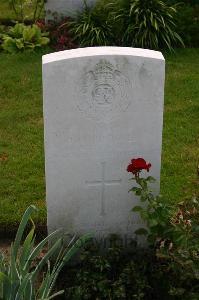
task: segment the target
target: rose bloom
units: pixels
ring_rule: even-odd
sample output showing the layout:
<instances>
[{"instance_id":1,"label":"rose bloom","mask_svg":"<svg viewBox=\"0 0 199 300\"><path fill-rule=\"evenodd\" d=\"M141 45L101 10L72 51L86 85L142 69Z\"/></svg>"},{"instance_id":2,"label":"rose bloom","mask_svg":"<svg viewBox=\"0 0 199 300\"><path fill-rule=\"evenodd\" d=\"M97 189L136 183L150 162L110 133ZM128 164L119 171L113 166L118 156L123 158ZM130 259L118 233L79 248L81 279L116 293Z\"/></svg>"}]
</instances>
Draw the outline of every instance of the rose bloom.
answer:
<instances>
[{"instance_id":1,"label":"rose bloom","mask_svg":"<svg viewBox=\"0 0 199 300\"><path fill-rule=\"evenodd\" d=\"M133 159L131 160L131 164L129 164L127 168L127 172L130 172L134 174L138 174L139 172L143 170L147 170L148 173L151 166L151 163L147 163L143 158L136 158L138 159Z\"/></svg>"}]
</instances>

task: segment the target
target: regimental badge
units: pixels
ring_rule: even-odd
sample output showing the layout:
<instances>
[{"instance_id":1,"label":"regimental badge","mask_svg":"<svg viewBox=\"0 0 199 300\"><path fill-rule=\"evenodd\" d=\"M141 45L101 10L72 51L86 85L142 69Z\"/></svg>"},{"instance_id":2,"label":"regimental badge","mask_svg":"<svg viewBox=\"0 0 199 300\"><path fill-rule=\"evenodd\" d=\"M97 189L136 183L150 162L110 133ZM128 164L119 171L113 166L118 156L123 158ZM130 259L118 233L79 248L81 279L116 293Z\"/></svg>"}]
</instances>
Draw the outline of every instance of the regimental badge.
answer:
<instances>
[{"instance_id":1,"label":"regimental badge","mask_svg":"<svg viewBox=\"0 0 199 300\"><path fill-rule=\"evenodd\" d=\"M116 116L118 112L122 112L126 111L132 100L132 84L128 78L124 75L112 64L105 59L101 59L95 66L93 70L89 70L81 76L78 93L78 109L89 117L99 120L107 118L112 118Z\"/></svg>"}]
</instances>

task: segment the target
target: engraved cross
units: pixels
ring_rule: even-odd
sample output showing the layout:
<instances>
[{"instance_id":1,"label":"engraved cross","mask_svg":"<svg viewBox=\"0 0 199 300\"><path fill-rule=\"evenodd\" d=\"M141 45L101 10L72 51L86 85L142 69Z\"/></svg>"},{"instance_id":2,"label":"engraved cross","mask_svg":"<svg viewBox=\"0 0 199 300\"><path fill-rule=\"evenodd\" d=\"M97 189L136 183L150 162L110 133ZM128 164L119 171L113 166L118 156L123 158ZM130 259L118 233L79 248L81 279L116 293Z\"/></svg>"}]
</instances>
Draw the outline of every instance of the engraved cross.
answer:
<instances>
[{"instance_id":1,"label":"engraved cross","mask_svg":"<svg viewBox=\"0 0 199 300\"><path fill-rule=\"evenodd\" d=\"M105 216L105 187L107 186L111 186L118 185L120 184L122 180L121 179L117 180L105 180L105 174L106 162L103 162L101 163L102 167L102 171L101 178L103 179L96 181L86 181L86 184L89 186L101 186L101 211L100 215L103 216Z\"/></svg>"}]
</instances>

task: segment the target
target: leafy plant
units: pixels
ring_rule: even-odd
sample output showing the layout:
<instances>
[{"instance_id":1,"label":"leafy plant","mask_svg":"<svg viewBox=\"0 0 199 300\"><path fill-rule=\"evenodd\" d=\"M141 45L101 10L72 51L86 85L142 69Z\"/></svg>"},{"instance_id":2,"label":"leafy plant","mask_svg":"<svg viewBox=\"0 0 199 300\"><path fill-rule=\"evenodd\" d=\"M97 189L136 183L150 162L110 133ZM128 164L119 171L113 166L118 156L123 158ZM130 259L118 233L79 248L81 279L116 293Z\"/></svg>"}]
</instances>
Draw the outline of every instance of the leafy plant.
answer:
<instances>
[{"instance_id":1,"label":"leafy plant","mask_svg":"<svg viewBox=\"0 0 199 300\"><path fill-rule=\"evenodd\" d=\"M63 246L63 238L58 238L59 231L55 231L48 236L37 245L35 247L35 227L30 215L36 210L36 206L30 206L25 212L23 216L17 232L15 240L11 247L11 253L9 262L6 260L2 253L0 253L0 298L6 300L12 299L18 300L51 299L64 292L61 291L53 293L56 280L62 268L78 251L83 244L90 238L88 235L84 236L75 242L71 241L65 250ZM29 219L32 223L32 227L22 244L22 239ZM50 261L56 255L57 258L52 267ZM46 246L48 243L52 245L47 251Z\"/></svg>"},{"instance_id":2,"label":"leafy plant","mask_svg":"<svg viewBox=\"0 0 199 300\"><path fill-rule=\"evenodd\" d=\"M171 214L171 209L168 204L164 203L159 195L155 196L153 195L152 190L147 185L156 181L153 177L149 176L146 178L141 178L140 173L143 169L148 171L151 167L150 163L147 164L145 160L141 158L136 159L132 159L127 169L127 171L132 173L135 176L131 179L136 182L136 186L132 187L130 191L134 192L136 196L140 197L141 202L146 202L146 204L142 206L137 206L133 207L132 211L139 213L141 217L145 222L149 231L145 228L138 229L135 233L138 234L148 234L148 239L153 245L156 240L164 237L165 233L169 225Z\"/></svg>"},{"instance_id":3,"label":"leafy plant","mask_svg":"<svg viewBox=\"0 0 199 300\"><path fill-rule=\"evenodd\" d=\"M45 46L49 43L49 39L46 35L48 34L46 33L41 33L41 32L40 28L36 25L29 26L23 25L25 24L18 23L7 32L7 34L3 34L2 37L3 41L2 45L2 49L10 53L13 53L22 51L27 50L35 50Z\"/></svg>"},{"instance_id":4,"label":"leafy plant","mask_svg":"<svg viewBox=\"0 0 199 300\"><path fill-rule=\"evenodd\" d=\"M87 46L112 45L114 40L114 34L112 29L112 25L110 23L108 18L104 7L96 5L97 6L91 7L87 6L86 1L84 1L84 7L83 11L79 13L75 19L69 23L70 27L70 31L74 37L75 41L81 46Z\"/></svg>"},{"instance_id":5,"label":"leafy plant","mask_svg":"<svg viewBox=\"0 0 199 300\"><path fill-rule=\"evenodd\" d=\"M69 24L72 20L68 17L67 17L61 20L55 22L55 21L48 22L47 24L41 20L36 23L41 29L42 31L46 31L49 32L50 44L50 45L53 49L57 51L61 51L63 50L77 48L77 44L75 44L74 39L73 39L69 29Z\"/></svg>"},{"instance_id":6,"label":"leafy plant","mask_svg":"<svg viewBox=\"0 0 199 300\"><path fill-rule=\"evenodd\" d=\"M64 299L77 300L90 300L94 299L109 300L116 299L120 300L125 299L151 299L149 296L150 292L149 285L145 273L145 266L143 263L143 256L141 259L141 251L135 255L135 249L128 255L124 254L124 249L122 245L118 246L115 240L112 246L107 249L106 253L101 253L99 247L92 243L87 247L80 257L80 264L74 268L69 269L71 282L62 282L68 287L65 287L66 295Z\"/></svg>"},{"instance_id":7,"label":"leafy plant","mask_svg":"<svg viewBox=\"0 0 199 300\"><path fill-rule=\"evenodd\" d=\"M45 0L9 0L10 4L10 5L14 11L18 21L23 22L27 19L31 19L33 22L33 23L40 18L44 7Z\"/></svg>"},{"instance_id":8,"label":"leafy plant","mask_svg":"<svg viewBox=\"0 0 199 300\"><path fill-rule=\"evenodd\" d=\"M184 202L179 204L177 211L176 211L163 201L160 196L154 196L148 185L154 181L154 177L141 178L140 175L141 171L145 170L149 171L151 164L147 164L143 158L136 158L138 159L133 159L127 168L127 171L132 173L135 176L131 179L136 181L136 185L130 191L134 192L136 196L140 197L141 202L145 202L145 206L134 206L132 211L139 213L141 217L145 222L148 229L144 228L139 229L134 233L147 235L150 246L156 248L156 255L158 259L161 259L169 270L175 280L171 280L169 284L170 286L169 294L175 296L184 296L190 299L196 299L199 295L198 285L199 281L199 208L199 202L195 196L188 204Z\"/></svg>"},{"instance_id":9,"label":"leafy plant","mask_svg":"<svg viewBox=\"0 0 199 300\"><path fill-rule=\"evenodd\" d=\"M176 17L176 21L178 29L179 34L183 37L184 44L188 47L198 47L199 45L199 36L198 32L199 26L199 1L198 4L193 6L189 4L179 5Z\"/></svg>"},{"instance_id":10,"label":"leafy plant","mask_svg":"<svg viewBox=\"0 0 199 300\"><path fill-rule=\"evenodd\" d=\"M175 20L176 10L174 6L169 6L165 1L157 0L117 0L116 2L112 2L112 14L114 17L115 22L119 23L121 28L120 32L121 38L121 43L126 46L139 47L153 49L168 48L170 51L175 45L179 44L183 45L183 41L176 31L176 25Z\"/></svg>"}]
</instances>

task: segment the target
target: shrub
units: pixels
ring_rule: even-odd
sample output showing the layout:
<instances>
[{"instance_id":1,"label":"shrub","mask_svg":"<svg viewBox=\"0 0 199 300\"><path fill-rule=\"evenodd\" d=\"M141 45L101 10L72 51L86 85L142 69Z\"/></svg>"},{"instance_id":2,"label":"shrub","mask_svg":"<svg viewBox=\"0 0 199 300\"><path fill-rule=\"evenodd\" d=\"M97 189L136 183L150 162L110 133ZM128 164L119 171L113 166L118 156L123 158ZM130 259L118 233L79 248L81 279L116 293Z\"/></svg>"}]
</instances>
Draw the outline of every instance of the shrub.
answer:
<instances>
[{"instance_id":1,"label":"shrub","mask_svg":"<svg viewBox=\"0 0 199 300\"><path fill-rule=\"evenodd\" d=\"M90 237L86 236L82 237L71 246L71 242L65 250L63 244L63 238L58 238L57 235L60 231L56 231L52 233L43 240L36 246L34 245L35 241L35 227L32 221L32 228L26 237L22 245L21 244L22 238L28 221L31 220L31 214L37 209L33 206L30 206L25 212L18 229L14 243L11 246L11 253L10 260L5 259L2 253L0 253L0 298L5 300L12 299L29 300L34 300L38 299L43 300L51 299L61 294L63 291L53 293L54 286L59 273L63 267L76 253L79 249ZM56 255L57 259L51 268L50 260ZM49 242L52 246L47 250L44 249Z\"/></svg>"},{"instance_id":2,"label":"shrub","mask_svg":"<svg viewBox=\"0 0 199 300\"><path fill-rule=\"evenodd\" d=\"M169 271L171 278L168 293L172 296L181 296L186 297L183 299L197 299L199 295L198 282L199 284L199 211L199 202L195 196L188 204L183 202L179 204L177 211L172 208L159 196L154 196L151 191L148 184L154 182L154 178L149 176L145 178L140 177L141 171L145 169L149 170L152 164L148 164L142 158L132 159L131 163L126 170L134 175L132 179L137 183L130 191L134 192L136 196L140 197L141 202L146 202L144 206L135 206L132 210L140 214L141 218L146 222L148 230L144 228L139 229L134 233L139 234L146 234L151 247L155 248L157 258L160 258Z\"/></svg>"},{"instance_id":3,"label":"shrub","mask_svg":"<svg viewBox=\"0 0 199 300\"><path fill-rule=\"evenodd\" d=\"M157 49L166 48L170 50L177 44L183 44L182 40L176 31L176 27L175 20L176 10L173 6L169 6L166 2L159 0L117 0L116 3L112 3L112 13L116 22L119 22L120 26L122 29L120 33L121 35L121 40L122 44L126 46L139 47L153 49Z\"/></svg>"},{"instance_id":4,"label":"shrub","mask_svg":"<svg viewBox=\"0 0 199 300\"><path fill-rule=\"evenodd\" d=\"M177 12L174 6L172 6L165 2L160 0L117 0L113 2L112 0L105 1L101 0L93 7L88 7L85 2L84 10L78 14L76 19L70 23L72 33L76 41L82 46L114 45L118 45L154 49L166 48L171 50L175 45L183 45L182 40L177 32L175 19Z\"/></svg>"},{"instance_id":5,"label":"shrub","mask_svg":"<svg viewBox=\"0 0 199 300\"><path fill-rule=\"evenodd\" d=\"M17 20L23 23L26 19L32 20L34 24L34 22L41 17L42 12L43 12L45 0L9 0L11 8L12 8L15 13Z\"/></svg>"},{"instance_id":6,"label":"shrub","mask_svg":"<svg viewBox=\"0 0 199 300\"><path fill-rule=\"evenodd\" d=\"M128 250L120 243L120 238L116 244L116 236L115 241L109 248L106 253L102 253L100 247L95 244L91 244L85 248L81 255L79 264L75 266L71 266L63 271L59 279L60 288L65 289L65 294L62 299L79 300L90 300L97 299L106 300L119 299L129 300L134 299L153 300L157 300L161 299L166 300L172 299L174 300L187 299L197 300L199 295L198 277L194 274L188 257L183 257L186 253L182 253L179 257L175 252L175 257L166 255L166 250L170 245L169 241L164 243L162 239L154 248L154 246L147 249L143 249L133 244ZM196 258L194 264L197 271ZM170 250L171 255L174 252Z\"/></svg>"},{"instance_id":7,"label":"shrub","mask_svg":"<svg viewBox=\"0 0 199 300\"><path fill-rule=\"evenodd\" d=\"M65 285L65 297L62 299L79 300L90 300L96 299L107 300L116 299L120 300L133 299L152 299L151 291L146 273L146 267L144 262L143 264L143 257L148 256L147 253L140 250L138 254L135 248L127 254L124 254L124 248L116 243L118 237L113 237L115 241L105 254L102 254L99 247L92 243L85 249L80 258L80 262L78 266L69 269L71 279L68 283L67 278L64 282L62 279L63 288Z\"/></svg>"},{"instance_id":8,"label":"shrub","mask_svg":"<svg viewBox=\"0 0 199 300\"><path fill-rule=\"evenodd\" d=\"M62 299L79 300L91 300L95 299L106 300L119 299L129 300L133 299L144 300L175 300L186 299L197 300L199 296L199 223L199 202L195 197L187 202L179 203L178 207L171 207L159 195L154 196L151 190L151 184L156 180L149 175L145 178L141 176L143 170L149 171L152 166L142 158L132 159L127 169L127 171L133 174L132 179L135 183L130 191L140 198L142 205L133 207L134 213L139 213L141 217L145 222L148 227L139 229L135 232L136 236L143 234L147 236L148 240L148 248L144 249L140 247L134 241L127 249L123 240L118 235L111 236L108 250L103 253L100 242L93 241L86 247L80 257L79 264L63 271L58 281L65 290L65 295Z\"/></svg>"},{"instance_id":9,"label":"shrub","mask_svg":"<svg viewBox=\"0 0 199 300\"><path fill-rule=\"evenodd\" d=\"M114 35L112 26L108 18L105 7L101 5L97 5L93 7L88 7L85 0L84 2L84 8L82 12L78 13L74 20L70 22L70 31L74 38L77 43L81 46L98 46L103 45L101 46L112 45L114 42Z\"/></svg>"},{"instance_id":10,"label":"shrub","mask_svg":"<svg viewBox=\"0 0 199 300\"><path fill-rule=\"evenodd\" d=\"M182 3L187 4L193 6L197 4L198 4L198 0L167 0L167 2L173 5L174 4L184 4Z\"/></svg>"},{"instance_id":11,"label":"shrub","mask_svg":"<svg viewBox=\"0 0 199 300\"><path fill-rule=\"evenodd\" d=\"M49 31L50 45L55 51L60 51L70 49L77 48L77 45L71 35L69 31L69 24L71 20L71 19L67 17L59 21L51 21L46 24L42 21L38 21L37 24L41 29L43 31Z\"/></svg>"},{"instance_id":12,"label":"shrub","mask_svg":"<svg viewBox=\"0 0 199 300\"><path fill-rule=\"evenodd\" d=\"M46 35L48 34L46 33L41 33L40 29L37 25L27 26L23 24L18 23L13 27L11 27L9 31L6 33L1 35L3 41L2 45L2 49L10 53L14 53L23 51L27 50L32 51L39 49L45 46L49 43L49 39Z\"/></svg>"},{"instance_id":13,"label":"shrub","mask_svg":"<svg viewBox=\"0 0 199 300\"><path fill-rule=\"evenodd\" d=\"M185 46L190 47L198 47L199 45L199 33L198 35L199 29L199 3L198 5L194 5L192 6L188 4L189 5L182 5L178 6L176 21L178 29L179 34L181 35L185 44Z\"/></svg>"}]
</instances>

